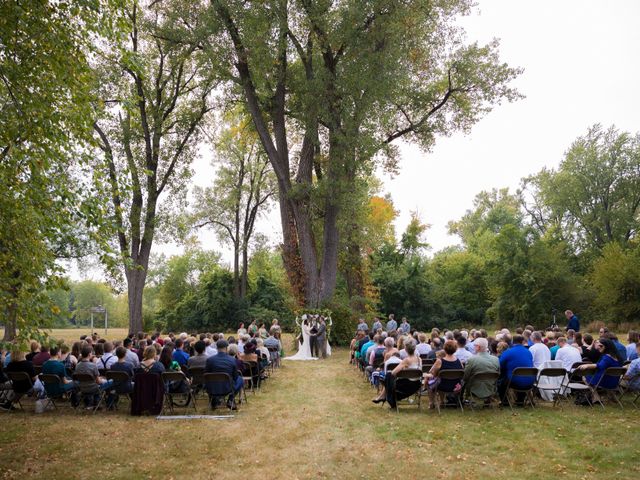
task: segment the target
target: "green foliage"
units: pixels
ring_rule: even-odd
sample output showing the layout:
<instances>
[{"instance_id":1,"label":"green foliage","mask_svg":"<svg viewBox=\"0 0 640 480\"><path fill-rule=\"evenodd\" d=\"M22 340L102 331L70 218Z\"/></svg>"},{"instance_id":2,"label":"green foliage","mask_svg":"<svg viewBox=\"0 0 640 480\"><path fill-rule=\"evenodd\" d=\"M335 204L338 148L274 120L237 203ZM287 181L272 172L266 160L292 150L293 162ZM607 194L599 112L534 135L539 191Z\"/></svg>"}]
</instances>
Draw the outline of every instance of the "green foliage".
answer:
<instances>
[{"instance_id":1,"label":"green foliage","mask_svg":"<svg viewBox=\"0 0 640 480\"><path fill-rule=\"evenodd\" d=\"M638 322L640 318L640 248L635 244L626 249L617 243L610 243L604 247L601 257L594 262L593 269L590 278L596 294L594 303L597 311L602 315L601 319L610 322L618 323L625 322Z\"/></svg>"}]
</instances>

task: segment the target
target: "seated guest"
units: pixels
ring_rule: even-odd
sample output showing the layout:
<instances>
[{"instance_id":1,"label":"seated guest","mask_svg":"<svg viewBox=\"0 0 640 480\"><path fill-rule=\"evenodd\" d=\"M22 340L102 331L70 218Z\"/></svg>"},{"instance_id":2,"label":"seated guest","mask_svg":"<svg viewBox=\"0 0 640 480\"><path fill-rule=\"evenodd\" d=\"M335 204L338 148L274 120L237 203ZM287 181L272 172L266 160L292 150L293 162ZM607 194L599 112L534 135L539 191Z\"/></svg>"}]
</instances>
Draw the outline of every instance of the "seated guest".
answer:
<instances>
[{"instance_id":1,"label":"seated guest","mask_svg":"<svg viewBox=\"0 0 640 480\"><path fill-rule=\"evenodd\" d=\"M177 339L175 343L175 349L173 352L173 360L177 362L179 366L186 365L188 361L190 356L183 349L184 345L184 341L181 339ZM165 367L166 369L166 364Z\"/></svg>"},{"instance_id":2,"label":"seated guest","mask_svg":"<svg viewBox=\"0 0 640 480\"><path fill-rule=\"evenodd\" d=\"M401 400L409 397L417 392L421 387L422 383L420 380L416 381L403 378L395 379L399 372L408 369L415 369L421 371L422 363L420 357L415 354L416 342L412 339L406 341L404 346L407 356L389 373L387 373L385 380L385 394L386 398L376 400L376 403L386 400L391 408L396 408L396 399Z\"/></svg>"},{"instance_id":3,"label":"seated guest","mask_svg":"<svg viewBox=\"0 0 640 480\"><path fill-rule=\"evenodd\" d=\"M187 360L187 364L189 368L204 368L208 357L205 353L206 348L205 341L200 340L195 343L194 348L196 353Z\"/></svg>"},{"instance_id":4,"label":"seated guest","mask_svg":"<svg viewBox=\"0 0 640 480\"><path fill-rule=\"evenodd\" d=\"M81 348L81 357L75 369L75 374L85 374L90 375L93 379L93 385L80 383L80 391L82 392L86 407L91 408L95 406L99 400L99 392L108 389L112 386L112 381L108 381L99 375L98 368L91 358L93 350L91 346L87 344ZM109 397L107 400L107 405L111 405L113 398Z\"/></svg>"},{"instance_id":5,"label":"seated guest","mask_svg":"<svg viewBox=\"0 0 640 480\"><path fill-rule=\"evenodd\" d=\"M601 359L596 363L597 369L595 374L587 376L586 378L589 384L594 386L598 384L603 376L607 368L614 367L620 367L621 363L619 359L619 354L615 344L609 339L603 338L599 341L593 342L596 344L596 348L601 352ZM618 380L613 377L605 377L600 384L603 388L615 388ZM590 364L586 364L579 367L579 369L587 368Z\"/></svg>"},{"instance_id":6,"label":"seated guest","mask_svg":"<svg viewBox=\"0 0 640 480\"><path fill-rule=\"evenodd\" d=\"M205 370L206 373L213 372L225 373L230 376L232 383L232 389L231 393L222 383L209 383L206 387L211 400L212 406L216 407L216 399L220 397L228 396L227 405L231 410L236 410L235 397L243 387L243 378L238 372L236 361L226 353L229 345L225 339L220 339L216 345L218 353L208 358L206 363Z\"/></svg>"},{"instance_id":7,"label":"seated guest","mask_svg":"<svg viewBox=\"0 0 640 480\"><path fill-rule=\"evenodd\" d=\"M265 347L264 342L262 338L256 338L256 354L260 357L261 368L266 368L270 363L270 357L269 350Z\"/></svg>"},{"instance_id":8,"label":"seated guest","mask_svg":"<svg viewBox=\"0 0 640 480\"><path fill-rule=\"evenodd\" d=\"M34 356L32 360L32 364L35 366L42 366L46 361L50 359L51 356L49 351L49 347L42 345L39 352Z\"/></svg>"},{"instance_id":9,"label":"seated guest","mask_svg":"<svg viewBox=\"0 0 640 480\"><path fill-rule=\"evenodd\" d=\"M431 346L427 343L427 335L424 333L419 333L418 336L418 340L419 342L416 347L416 352L418 356L427 355L432 351L432 350Z\"/></svg>"},{"instance_id":10,"label":"seated guest","mask_svg":"<svg viewBox=\"0 0 640 480\"><path fill-rule=\"evenodd\" d=\"M21 351L17 346L11 352L11 360L4 370L5 374L12 372L23 372L27 373L32 382L26 380L22 381L12 382L13 390L16 394L21 395L26 394L32 390L33 386L33 382L35 382L37 377L31 361L26 360L25 353ZM10 409L11 402L9 401L2 406Z\"/></svg>"},{"instance_id":11,"label":"seated guest","mask_svg":"<svg viewBox=\"0 0 640 480\"><path fill-rule=\"evenodd\" d=\"M555 358L556 354L560 347L557 342L558 339L563 336L561 332L556 332L554 335L554 340L555 344L554 345L549 347L550 352L551 356L551 360L555 360Z\"/></svg>"},{"instance_id":12,"label":"seated guest","mask_svg":"<svg viewBox=\"0 0 640 480\"><path fill-rule=\"evenodd\" d=\"M636 341L635 343L636 349L636 358L632 360L628 367L627 373L624 376L624 381L627 388L631 391L636 392L640 391L640 342Z\"/></svg>"},{"instance_id":13,"label":"seated guest","mask_svg":"<svg viewBox=\"0 0 640 480\"><path fill-rule=\"evenodd\" d=\"M102 343L96 343L93 347L93 352L92 361L98 365L98 369L100 370L104 370L103 366L100 364L100 360L102 357L104 353L104 344Z\"/></svg>"},{"instance_id":14,"label":"seated guest","mask_svg":"<svg viewBox=\"0 0 640 480\"><path fill-rule=\"evenodd\" d=\"M596 347L597 342L594 339L590 334L586 334L583 336L584 344L583 349L582 356L584 360L593 363L597 363L599 360L601 355L600 351Z\"/></svg>"},{"instance_id":15,"label":"seated guest","mask_svg":"<svg viewBox=\"0 0 640 480\"><path fill-rule=\"evenodd\" d=\"M369 352L368 366L364 369L370 379L372 380L372 375L375 369L376 370L373 366L377 364L382 365L384 362L384 357L385 349L384 342L385 338L381 335L377 334L373 337L376 342L375 347L370 349ZM377 369L380 369L378 365Z\"/></svg>"},{"instance_id":16,"label":"seated guest","mask_svg":"<svg viewBox=\"0 0 640 480\"><path fill-rule=\"evenodd\" d=\"M61 378L63 382L62 384L46 384L44 385L47 395L55 398L63 395L68 392L70 392L71 403L75 406L78 404L77 393L77 386L68 374L64 365L60 360L60 352L57 346L50 347L50 359L43 364L42 373L55 375Z\"/></svg>"},{"instance_id":17,"label":"seated guest","mask_svg":"<svg viewBox=\"0 0 640 480\"><path fill-rule=\"evenodd\" d=\"M533 367L533 358L530 352L523 344L524 338L520 335L514 335L512 346L502 353L499 360L500 364L501 377L498 383L498 390L504 406L506 401L507 387L510 381L513 386L520 389L526 389L532 386L535 380L533 377L517 377L512 379L513 372L516 368L525 367ZM524 400L524 393L518 392L516 402L521 404Z\"/></svg>"},{"instance_id":18,"label":"seated guest","mask_svg":"<svg viewBox=\"0 0 640 480\"><path fill-rule=\"evenodd\" d=\"M133 351L133 342L131 338L128 337L124 339L123 344L124 348L127 349L127 361L133 365L134 369L140 365L140 361L137 353Z\"/></svg>"},{"instance_id":19,"label":"seated guest","mask_svg":"<svg viewBox=\"0 0 640 480\"><path fill-rule=\"evenodd\" d=\"M467 392L476 397L482 399L487 399L494 393L495 382L490 380L478 380L473 378L476 374L487 373L500 373L500 363L498 358L490 355L488 352L488 343L486 338L476 338L474 341L475 354L469 358L466 365L463 380Z\"/></svg>"},{"instance_id":20,"label":"seated guest","mask_svg":"<svg viewBox=\"0 0 640 480\"><path fill-rule=\"evenodd\" d=\"M628 345L626 346L627 354L627 360L632 361L638 358L637 346L640 342L640 336L639 332L635 331L629 331L628 336Z\"/></svg>"},{"instance_id":21,"label":"seated guest","mask_svg":"<svg viewBox=\"0 0 640 480\"><path fill-rule=\"evenodd\" d=\"M463 335L460 335L456 341L457 345L457 349L455 353L456 358L463 364L466 364L469 358L470 358L474 355L466 349L466 345L467 341Z\"/></svg>"},{"instance_id":22,"label":"seated guest","mask_svg":"<svg viewBox=\"0 0 640 480\"><path fill-rule=\"evenodd\" d=\"M118 361L117 356L113 354L113 344L107 341L103 345L103 349L104 353L97 362L98 368L104 370L108 370Z\"/></svg>"},{"instance_id":23,"label":"seated guest","mask_svg":"<svg viewBox=\"0 0 640 480\"><path fill-rule=\"evenodd\" d=\"M261 372L261 367L256 351L257 345L255 339L253 339L245 343L244 348L244 352L239 354L239 359L244 362L256 362L258 366L257 371L250 372L249 366L243 363L243 367L242 372L244 376L248 376L253 374L253 382L258 383Z\"/></svg>"},{"instance_id":24,"label":"seated guest","mask_svg":"<svg viewBox=\"0 0 640 480\"><path fill-rule=\"evenodd\" d=\"M542 341L542 336L541 332L537 331L532 333L531 338L533 345L529 346L529 351L532 357L533 361L533 367L540 369L544 363L551 360L551 353L549 348Z\"/></svg>"},{"instance_id":25,"label":"seated guest","mask_svg":"<svg viewBox=\"0 0 640 480\"><path fill-rule=\"evenodd\" d=\"M362 367L366 367L366 363L368 359L366 357L366 353L369 348L376 344L373 340L375 333L370 331L369 334L363 338L360 342L359 353L358 355L359 361Z\"/></svg>"},{"instance_id":26,"label":"seated guest","mask_svg":"<svg viewBox=\"0 0 640 480\"><path fill-rule=\"evenodd\" d=\"M220 336L216 333L212 335L212 338L207 338L205 341L207 344L205 351L205 356L209 357L218 353L217 352L216 343Z\"/></svg>"},{"instance_id":27,"label":"seated guest","mask_svg":"<svg viewBox=\"0 0 640 480\"><path fill-rule=\"evenodd\" d=\"M618 353L618 360L622 363L627 360L627 351L625 346L621 343L619 341L617 337L614 333L610 332L605 337L611 340L615 347Z\"/></svg>"},{"instance_id":28,"label":"seated guest","mask_svg":"<svg viewBox=\"0 0 640 480\"><path fill-rule=\"evenodd\" d=\"M34 357L40 352L40 344L36 341L31 341L30 344L30 352L25 356L24 360L31 362L32 362Z\"/></svg>"},{"instance_id":29,"label":"seated guest","mask_svg":"<svg viewBox=\"0 0 640 480\"><path fill-rule=\"evenodd\" d=\"M140 364L137 370L144 373L155 373L159 374L165 371L165 366L156 359L157 355L156 347L152 345L145 348L143 355L143 360ZM130 363L128 354L126 352L129 350L125 349L125 359L126 363ZM135 366L133 370L136 370Z\"/></svg>"},{"instance_id":30,"label":"seated guest","mask_svg":"<svg viewBox=\"0 0 640 480\"><path fill-rule=\"evenodd\" d=\"M446 393L454 392L459 381L447 379L438 379L438 373L442 370L448 370L463 369L462 362L454 355L458 349L458 343L454 340L447 340L444 344L444 353L441 358L437 358L434 364L431 368L429 372L425 377L425 388L428 389L430 404L429 408L435 408L435 399L437 391Z\"/></svg>"},{"instance_id":31,"label":"seated guest","mask_svg":"<svg viewBox=\"0 0 640 480\"><path fill-rule=\"evenodd\" d=\"M117 384L114 384L114 388L117 394L127 394L133 392L133 385L131 380L134 376L134 369L132 364L127 361L126 356L126 349L121 346L116 349L116 355L117 361L110 366L110 370L124 372L128 375L129 379L127 382L121 382ZM143 356L143 363L144 361L144 354ZM155 354L154 359L155 361Z\"/></svg>"},{"instance_id":32,"label":"seated guest","mask_svg":"<svg viewBox=\"0 0 640 480\"><path fill-rule=\"evenodd\" d=\"M568 340L563 337L561 337L556 341L560 347L556 354L556 360L561 361L565 370L571 372L573 364L577 363L582 361L581 351L574 346L568 344Z\"/></svg>"},{"instance_id":33,"label":"seated guest","mask_svg":"<svg viewBox=\"0 0 640 480\"><path fill-rule=\"evenodd\" d=\"M75 367L75 362L73 365L71 364L70 353L71 349L67 344L63 343L60 346L60 360L63 364L67 370L72 371Z\"/></svg>"}]
</instances>

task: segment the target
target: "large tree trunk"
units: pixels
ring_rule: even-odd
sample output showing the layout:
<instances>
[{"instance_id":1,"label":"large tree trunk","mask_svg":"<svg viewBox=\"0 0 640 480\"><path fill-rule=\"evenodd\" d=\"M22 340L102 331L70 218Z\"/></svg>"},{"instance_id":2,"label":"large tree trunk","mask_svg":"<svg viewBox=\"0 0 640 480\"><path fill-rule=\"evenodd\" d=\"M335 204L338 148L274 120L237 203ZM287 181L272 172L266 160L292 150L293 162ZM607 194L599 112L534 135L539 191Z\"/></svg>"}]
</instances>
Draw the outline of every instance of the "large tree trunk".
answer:
<instances>
[{"instance_id":1,"label":"large tree trunk","mask_svg":"<svg viewBox=\"0 0 640 480\"><path fill-rule=\"evenodd\" d=\"M16 329L17 319L17 306L15 303L11 303L7 309L7 313L5 325L4 330L3 342L10 342L14 340L17 333Z\"/></svg>"},{"instance_id":2,"label":"large tree trunk","mask_svg":"<svg viewBox=\"0 0 640 480\"><path fill-rule=\"evenodd\" d=\"M129 322L129 331L132 333L136 333L143 330L143 318L142 314L143 294L147 273L146 268L135 267L127 270L126 273L128 292Z\"/></svg>"}]
</instances>

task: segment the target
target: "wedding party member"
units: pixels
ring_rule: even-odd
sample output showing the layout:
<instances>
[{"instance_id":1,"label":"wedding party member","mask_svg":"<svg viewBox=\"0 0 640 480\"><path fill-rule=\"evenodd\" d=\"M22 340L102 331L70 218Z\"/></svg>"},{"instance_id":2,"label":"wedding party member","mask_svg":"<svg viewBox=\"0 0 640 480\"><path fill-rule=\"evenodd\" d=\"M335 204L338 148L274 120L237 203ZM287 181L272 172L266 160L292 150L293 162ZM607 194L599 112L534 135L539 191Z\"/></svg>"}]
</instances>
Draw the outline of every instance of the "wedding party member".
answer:
<instances>
[{"instance_id":1,"label":"wedding party member","mask_svg":"<svg viewBox=\"0 0 640 480\"><path fill-rule=\"evenodd\" d=\"M546 362L551 360L551 353L549 349L542 341L542 334L537 331L531 335L531 339L534 344L529 347L529 351L532 356L533 365L535 368L539 368Z\"/></svg>"},{"instance_id":2,"label":"wedding party member","mask_svg":"<svg viewBox=\"0 0 640 480\"><path fill-rule=\"evenodd\" d=\"M240 325L237 331L237 336L239 337L248 333L244 325L244 323L240 323Z\"/></svg>"},{"instance_id":3,"label":"wedding party member","mask_svg":"<svg viewBox=\"0 0 640 480\"><path fill-rule=\"evenodd\" d=\"M402 333L406 335L410 333L410 325L406 317L402 317L402 321L400 325L399 329Z\"/></svg>"},{"instance_id":4,"label":"wedding party member","mask_svg":"<svg viewBox=\"0 0 640 480\"><path fill-rule=\"evenodd\" d=\"M357 326L357 330L368 331L369 329L368 325L367 324L363 318L360 318ZM376 331L375 327L373 330Z\"/></svg>"},{"instance_id":5,"label":"wedding party member","mask_svg":"<svg viewBox=\"0 0 640 480\"><path fill-rule=\"evenodd\" d=\"M316 343L317 341L317 350L321 358L325 359L327 355L327 336L326 338L327 329L324 317L320 317L320 319L317 328Z\"/></svg>"},{"instance_id":6,"label":"wedding party member","mask_svg":"<svg viewBox=\"0 0 640 480\"><path fill-rule=\"evenodd\" d=\"M640 342L640 333L636 331L629 331L628 336L628 343L626 347L627 353L627 360L632 361L638 358L637 347Z\"/></svg>"},{"instance_id":7,"label":"wedding party member","mask_svg":"<svg viewBox=\"0 0 640 480\"><path fill-rule=\"evenodd\" d=\"M372 326L372 330L375 332L379 332L378 331L383 329L383 327L381 322L378 317L374 317L374 321Z\"/></svg>"},{"instance_id":8,"label":"wedding party member","mask_svg":"<svg viewBox=\"0 0 640 480\"><path fill-rule=\"evenodd\" d=\"M450 370L463 369L462 363L455 355L457 348L457 343L453 340L447 340L444 344L444 354L441 358L437 358L434 364L425 378L425 386L428 390L430 404L429 408L435 408L435 399L437 391L448 393L454 392L459 380L441 379L437 378L440 370Z\"/></svg>"},{"instance_id":9,"label":"wedding party member","mask_svg":"<svg viewBox=\"0 0 640 480\"><path fill-rule=\"evenodd\" d=\"M209 383L206 387L210 397L213 406L215 406L216 397L228 396L227 405L231 410L236 410L235 397L240 391L243 385L243 378L238 373L235 360L226 353L229 345L224 339L217 341L217 345L218 354L208 358L205 368L205 372L214 372L227 373L231 378L233 385L233 391L230 392L226 391L225 386L219 383Z\"/></svg>"},{"instance_id":10,"label":"wedding party member","mask_svg":"<svg viewBox=\"0 0 640 480\"><path fill-rule=\"evenodd\" d=\"M474 345L475 354L469 358L465 366L465 370L463 382L468 393L479 398L487 398L494 392L494 382L490 380L481 380L473 379L474 375L484 373L500 373L500 364L498 358L488 353L488 341L484 338L475 338Z\"/></svg>"},{"instance_id":11,"label":"wedding party member","mask_svg":"<svg viewBox=\"0 0 640 480\"><path fill-rule=\"evenodd\" d=\"M268 334L268 332L266 328L265 323L260 323L258 330L258 337L264 340L265 339L267 338Z\"/></svg>"},{"instance_id":12,"label":"wedding party member","mask_svg":"<svg viewBox=\"0 0 640 480\"><path fill-rule=\"evenodd\" d=\"M386 325L386 331L389 332L396 331L398 326L398 325L395 319L395 315L390 313L389 318L389 319Z\"/></svg>"},{"instance_id":13,"label":"wedding party member","mask_svg":"<svg viewBox=\"0 0 640 480\"><path fill-rule=\"evenodd\" d=\"M396 399L401 400L409 397L417 392L422 387L422 382L403 378L395 379L398 373L406 369L421 369L422 361L415 353L416 343L411 339L405 343L405 349L408 355L395 367L391 373L386 375L385 382L385 390L386 400L391 408L396 408Z\"/></svg>"}]
</instances>

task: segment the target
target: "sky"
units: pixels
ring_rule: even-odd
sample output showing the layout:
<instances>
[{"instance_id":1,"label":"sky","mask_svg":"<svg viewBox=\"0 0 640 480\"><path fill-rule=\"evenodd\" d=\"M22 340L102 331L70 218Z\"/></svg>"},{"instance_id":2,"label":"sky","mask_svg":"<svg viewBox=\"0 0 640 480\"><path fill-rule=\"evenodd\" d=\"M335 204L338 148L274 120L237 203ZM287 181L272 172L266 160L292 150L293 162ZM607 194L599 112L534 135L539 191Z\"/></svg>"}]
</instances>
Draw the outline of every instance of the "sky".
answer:
<instances>
[{"instance_id":1,"label":"sky","mask_svg":"<svg viewBox=\"0 0 640 480\"><path fill-rule=\"evenodd\" d=\"M425 154L412 145L403 144L400 173L392 177L381 173L384 192L390 194L399 213L395 223L396 233L400 235L408 223L412 211L417 211L423 222L432 225L425 237L434 252L458 242L458 238L447 234L447 222L458 219L473 206L473 199L480 191L508 187L514 192L523 177L536 173L544 167L555 168L574 139L586 133L589 126L599 122L606 127L615 124L621 131L640 132L640 0L479 0L471 15L459 20L467 32L467 40L487 43L494 38L500 39L501 59L512 66L522 67L524 71L513 84L526 97L516 102L499 105L476 124L468 134L457 133L447 138L439 138L431 152ZM194 163L194 185L207 186L212 182L214 172L209 155L204 155ZM257 225L257 230L267 236L274 246L282 238L276 208ZM231 249L219 243L211 232L202 231L199 236L202 247L220 252L227 263L231 258ZM178 245L157 245L156 252L172 254L182 251Z\"/></svg>"}]
</instances>

